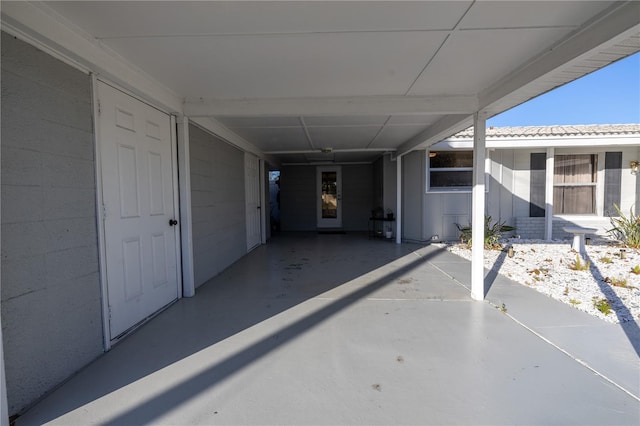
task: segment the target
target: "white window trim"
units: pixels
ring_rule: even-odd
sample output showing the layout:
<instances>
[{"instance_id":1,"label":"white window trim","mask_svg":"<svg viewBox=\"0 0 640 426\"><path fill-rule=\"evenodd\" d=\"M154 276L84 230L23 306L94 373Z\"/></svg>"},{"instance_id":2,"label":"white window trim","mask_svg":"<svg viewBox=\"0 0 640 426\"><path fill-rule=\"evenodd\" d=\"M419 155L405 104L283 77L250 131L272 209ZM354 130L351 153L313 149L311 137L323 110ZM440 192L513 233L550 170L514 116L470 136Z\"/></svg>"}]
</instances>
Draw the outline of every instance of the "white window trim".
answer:
<instances>
[{"instance_id":1,"label":"white window trim","mask_svg":"<svg viewBox=\"0 0 640 426\"><path fill-rule=\"evenodd\" d=\"M428 194L448 194L446 193L454 194L467 193L471 194L472 192L473 185L460 187L438 187L432 188L430 182L430 175L432 170L443 171L473 171L473 167L455 167L437 168L431 169L430 165L429 156L430 150L425 150L425 157L426 158L425 165L425 192ZM491 161L490 154L491 150L487 149L485 156L485 193L489 193L489 189L491 170ZM457 149L455 150L439 149L436 151L471 151L468 149Z\"/></svg>"},{"instance_id":2,"label":"white window trim","mask_svg":"<svg viewBox=\"0 0 640 426\"><path fill-rule=\"evenodd\" d=\"M596 157L596 181L589 183L562 183L558 184L554 183L552 187L575 186L586 186L595 187L595 205L593 213L556 213L554 212L553 217L568 220L572 217L576 218L593 217L598 217L603 216L604 204L604 164L606 152L597 152L582 150L575 151L557 150L555 153L555 157L566 155L592 155ZM554 211L556 206L554 204Z\"/></svg>"}]
</instances>

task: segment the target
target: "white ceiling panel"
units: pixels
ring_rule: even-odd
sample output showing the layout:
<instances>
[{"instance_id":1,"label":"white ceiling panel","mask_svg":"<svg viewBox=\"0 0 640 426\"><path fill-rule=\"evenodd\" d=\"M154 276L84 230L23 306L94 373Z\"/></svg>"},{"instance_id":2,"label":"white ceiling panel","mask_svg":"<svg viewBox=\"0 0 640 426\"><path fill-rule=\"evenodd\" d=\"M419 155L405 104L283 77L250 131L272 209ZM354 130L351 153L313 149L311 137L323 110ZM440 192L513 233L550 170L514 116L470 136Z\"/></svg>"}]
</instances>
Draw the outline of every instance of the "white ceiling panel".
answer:
<instances>
[{"instance_id":1,"label":"white ceiling panel","mask_svg":"<svg viewBox=\"0 0 640 426\"><path fill-rule=\"evenodd\" d=\"M569 30L565 29L552 28L544 29L474 31L457 32L449 38L434 60L417 81L410 93L412 95L477 94L508 73L522 65L531 57L531 52L541 53L556 40L567 34Z\"/></svg>"},{"instance_id":2,"label":"white ceiling panel","mask_svg":"<svg viewBox=\"0 0 640 426\"><path fill-rule=\"evenodd\" d=\"M439 119L443 117L440 115L393 115L387 123L387 125L406 125L421 124L426 125L435 123Z\"/></svg>"},{"instance_id":3,"label":"white ceiling panel","mask_svg":"<svg viewBox=\"0 0 640 426\"><path fill-rule=\"evenodd\" d=\"M452 29L471 2L467 1L392 2L366 1L344 2L236 1L137 1L120 2L105 1L68 2L46 2L49 6L87 31L99 38L114 38L144 36L237 34L267 34L366 31L442 30Z\"/></svg>"},{"instance_id":4,"label":"white ceiling panel","mask_svg":"<svg viewBox=\"0 0 640 426\"><path fill-rule=\"evenodd\" d=\"M307 126L361 126L380 126L384 124L389 117L387 116L344 116L322 117L308 117L304 116L304 121Z\"/></svg>"},{"instance_id":5,"label":"white ceiling panel","mask_svg":"<svg viewBox=\"0 0 640 426\"><path fill-rule=\"evenodd\" d=\"M297 117L268 117L264 116L258 117L252 117L215 117L215 119L224 125L229 128L248 127L301 127L300 119Z\"/></svg>"},{"instance_id":6,"label":"white ceiling panel","mask_svg":"<svg viewBox=\"0 0 640 426\"><path fill-rule=\"evenodd\" d=\"M562 1L556 0L552 2L548 1L481 1L475 2L460 24L459 29L506 28L557 27L577 27L592 16L612 5L613 1L592 1L588 2Z\"/></svg>"},{"instance_id":7,"label":"white ceiling panel","mask_svg":"<svg viewBox=\"0 0 640 426\"><path fill-rule=\"evenodd\" d=\"M233 130L241 137L255 145L263 151L280 151L301 150L312 149L302 128L237 128Z\"/></svg>"},{"instance_id":8,"label":"white ceiling panel","mask_svg":"<svg viewBox=\"0 0 640 426\"><path fill-rule=\"evenodd\" d=\"M315 97L373 95L404 95L427 62L445 38L445 34L426 32L384 32L380 33L340 33L318 34L176 38L158 39L154 38L112 39L105 43L145 70L151 70L158 80L189 98L209 97L224 98Z\"/></svg>"},{"instance_id":9,"label":"white ceiling panel","mask_svg":"<svg viewBox=\"0 0 640 426\"><path fill-rule=\"evenodd\" d=\"M386 126L370 146L372 148L384 148L397 147L407 140L424 130L428 126L424 125L405 125L401 126Z\"/></svg>"},{"instance_id":10,"label":"white ceiling panel","mask_svg":"<svg viewBox=\"0 0 640 426\"><path fill-rule=\"evenodd\" d=\"M315 147L319 148L330 147L336 149L352 149L365 148L373 139L380 130L380 126L365 127L337 127L333 128L327 127L309 127L308 131Z\"/></svg>"}]
</instances>

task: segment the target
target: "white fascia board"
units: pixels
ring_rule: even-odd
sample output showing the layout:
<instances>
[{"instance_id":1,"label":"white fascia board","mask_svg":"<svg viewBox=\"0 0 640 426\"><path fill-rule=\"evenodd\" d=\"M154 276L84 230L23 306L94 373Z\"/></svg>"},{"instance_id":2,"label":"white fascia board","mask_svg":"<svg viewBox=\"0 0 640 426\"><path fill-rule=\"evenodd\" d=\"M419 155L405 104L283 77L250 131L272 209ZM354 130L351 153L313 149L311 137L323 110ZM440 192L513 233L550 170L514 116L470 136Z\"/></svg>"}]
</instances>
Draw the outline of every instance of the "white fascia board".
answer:
<instances>
[{"instance_id":1,"label":"white fascia board","mask_svg":"<svg viewBox=\"0 0 640 426\"><path fill-rule=\"evenodd\" d=\"M581 136L561 136L546 138L514 137L510 138L487 138L486 143L486 147L492 149L515 149L546 148L553 147L557 148L570 147L604 147L627 146L638 146L640 143L640 133L639 135ZM432 145L432 149L472 149L473 145L473 139L463 139L455 140L447 139Z\"/></svg>"},{"instance_id":2,"label":"white fascia board","mask_svg":"<svg viewBox=\"0 0 640 426\"><path fill-rule=\"evenodd\" d=\"M136 95L153 103L171 113L181 113L183 106L182 98L141 70L135 67L119 55L99 41L59 15L42 2L19 2L2 2L0 22L4 30L86 72L90 71L119 85Z\"/></svg>"},{"instance_id":3,"label":"white fascia board","mask_svg":"<svg viewBox=\"0 0 640 426\"><path fill-rule=\"evenodd\" d=\"M417 135L408 140L399 147L396 152L397 157L403 156L416 149L423 149L469 127L473 119L473 115L449 115L444 117Z\"/></svg>"},{"instance_id":4,"label":"white fascia board","mask_svg":"<svg viewBox=\"0 0 640 426\"><path fill-rule=\"evenodd\" d=\"M493 105L498 103L506 97L522 90L527 86L562 68L585 59L601 48L612 45L633 35L640 31L640 1L630 1L613 7L604 16L600 16L590 23L571 34L568 38L552 47L536 57L516 71L499 80L493 86L479 94L479 104L481 109L491 111ZM503 111L497 110L492 113L498 113Z\"/></svg>"},{"instance_id":5,"label":"white fascia board","mask_svg":"<svg viewBox=\"0 0 640 426\"><path fill-rule=\"evenodd\" d=\"M355 97L323 97L301 98L235 99L209 99L187 100L184 106L185 115L192 117L220 116L345 116L380 115L420 115L471 114L478 109L477 97L472 96L357 96Z\"/></svg>"}]
</instances>

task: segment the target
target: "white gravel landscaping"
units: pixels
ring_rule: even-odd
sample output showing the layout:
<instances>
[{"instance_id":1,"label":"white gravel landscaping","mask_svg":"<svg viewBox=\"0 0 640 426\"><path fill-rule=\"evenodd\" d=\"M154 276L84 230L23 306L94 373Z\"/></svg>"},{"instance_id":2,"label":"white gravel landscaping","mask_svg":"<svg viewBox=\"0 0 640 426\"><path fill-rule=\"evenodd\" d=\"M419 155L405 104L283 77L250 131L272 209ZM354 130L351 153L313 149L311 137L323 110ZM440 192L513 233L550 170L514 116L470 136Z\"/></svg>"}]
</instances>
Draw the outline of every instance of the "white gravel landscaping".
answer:
<instances>
[{"instance_id":1,"label":"white gravel landscaping","mask_svg":"<svg viewBox=\"0 0 640 426\"><path fill-rule=\"evenodd\" d=\"M484 250L485 266L519 283L530 287L555 299L612 323L626 322L631 320L640 321L640 274L634 273L632 269L637 266L640 270L640 250L626 247L623 259L620 252L621 247L609 241L601 240L586 246L587 256L590 266L588 270L574 270L570 267L575 264L577 253L571 249L571 241L550 241L515 239L503 240L504 250ZM466 259L471 260L471 251L465 244L441 244L451 252ZM612 310L606 314L597 309L594 302L603 302L604 298ZM514 258L508 257L507 252L508 247L514 247Z\"/></svg>"}]
</instances>

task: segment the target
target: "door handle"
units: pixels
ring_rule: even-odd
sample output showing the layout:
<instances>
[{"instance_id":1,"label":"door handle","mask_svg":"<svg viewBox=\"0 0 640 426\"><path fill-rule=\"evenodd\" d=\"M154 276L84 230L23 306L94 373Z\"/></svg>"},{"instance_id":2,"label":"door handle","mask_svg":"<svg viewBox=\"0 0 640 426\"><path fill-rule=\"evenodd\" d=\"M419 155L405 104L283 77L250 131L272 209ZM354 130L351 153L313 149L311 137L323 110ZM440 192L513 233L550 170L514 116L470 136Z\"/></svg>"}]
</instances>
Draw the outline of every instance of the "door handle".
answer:
<instances>
[{"instance_id":1,"label":"door handle","mask_svg":"<svg viewBox=\"0 0 640 426\"><path fill-rule=\"evenodd\" d=\"M169 225L172 226L177 225L178 223L178 221L174 219L170 219L169 221Z\"/></svg>"}]
</instances>

